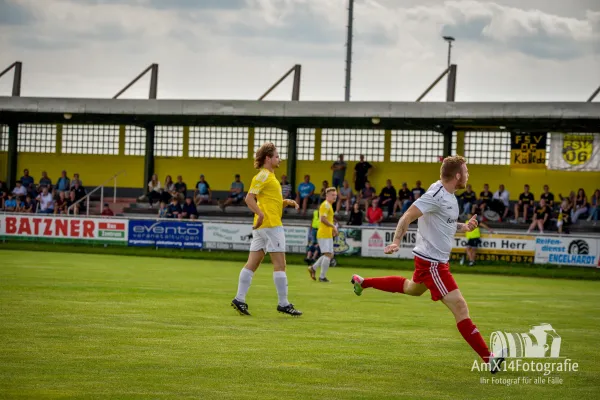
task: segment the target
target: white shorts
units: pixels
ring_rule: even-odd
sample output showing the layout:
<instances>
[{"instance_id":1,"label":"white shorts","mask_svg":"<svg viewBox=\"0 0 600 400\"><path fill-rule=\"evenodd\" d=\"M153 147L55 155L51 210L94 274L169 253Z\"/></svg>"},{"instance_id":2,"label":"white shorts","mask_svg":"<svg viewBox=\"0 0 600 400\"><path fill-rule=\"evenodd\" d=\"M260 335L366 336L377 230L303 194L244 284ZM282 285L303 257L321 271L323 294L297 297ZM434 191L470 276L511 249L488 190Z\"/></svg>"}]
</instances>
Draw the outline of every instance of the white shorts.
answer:
<instances>
[{"instance_id":1,"label":"white shorts","mask_svg":"<svg viewBox=\"0 0 600 400\"><path fill-rule=\"evenodd\" d=\"M286 247L285 240L285 233L283 227L279 226L280 227L256 229L252 231L253 237L250 247L250 251L257 251L262 250L266 253L270 253L285 252Z\"/></svg>"},{"instance_id":2,"label":"white shorts","mask_svg":"<svg viewBox=\"0 0 600 400\"><path fill-rule=\"evenodd\" d=\"M333 246L333 239L331 238L321 238L319 239L318 240L317 238L321 253L334 253Z\"/></svg>"}]
</instances>

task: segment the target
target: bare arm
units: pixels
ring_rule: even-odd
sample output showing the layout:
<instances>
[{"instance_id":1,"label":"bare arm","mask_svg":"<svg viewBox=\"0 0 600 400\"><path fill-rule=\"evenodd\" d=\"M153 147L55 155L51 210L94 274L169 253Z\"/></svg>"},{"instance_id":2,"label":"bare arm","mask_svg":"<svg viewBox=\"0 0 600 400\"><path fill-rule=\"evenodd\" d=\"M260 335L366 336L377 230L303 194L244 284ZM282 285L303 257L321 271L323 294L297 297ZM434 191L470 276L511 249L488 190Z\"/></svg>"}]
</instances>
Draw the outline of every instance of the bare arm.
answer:
<instances>
[{"instance_id":1,"label":"bare arm","mask_svg":"<svg viewBox=\"0 0 600 400\"><path fill-rule=\"evenodd\" d=\"M406 233L410 224L417 219L423 215L419 208L414 205L411 205L407 212L403 214L398 223L395 233L394 239L392 244L399 246L403 237Z\"/></svg>"},{"instance_id":2,"label":"bare arm","mask_svg":"<svg viewBox=\"0 0 600 400\"><path fill-rule=\"evenodd\" d=\"M249 209L255 214L259 216L264 216L263 212L262 212L258 206L256 198L256 195L252 193L247 193L249 194L245 197L245 201Z\"/></svg>"}]
</instances>

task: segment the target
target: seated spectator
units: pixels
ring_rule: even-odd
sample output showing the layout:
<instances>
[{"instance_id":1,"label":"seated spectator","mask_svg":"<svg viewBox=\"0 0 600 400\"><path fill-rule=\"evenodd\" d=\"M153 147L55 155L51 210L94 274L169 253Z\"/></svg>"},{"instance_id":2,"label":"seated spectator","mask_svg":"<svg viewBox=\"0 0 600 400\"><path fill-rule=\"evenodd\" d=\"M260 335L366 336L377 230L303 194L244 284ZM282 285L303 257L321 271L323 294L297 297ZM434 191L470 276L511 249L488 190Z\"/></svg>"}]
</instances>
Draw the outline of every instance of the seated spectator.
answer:
<instances>
[{"instance_id":1,"label":"seated spectator","mask_svg":"<svg viewBox=\"0 0 600 400\"><path fill-rule=\"evenodd\" d=\"M315 190L314 184L310 180L310 176L305 174L304 180L305 181L299 184L296 202L302 207L297 211L303 215L306 215L306 210L308 205L313 202L313 198Z\"/></svg>"},{"instance_id":2,"label":"seated spectator","mask_svg":"<svg viewBox=\"0 0 600 400\"><path fill-rule=\"evenodd\" d=\"M478 208L480 212L479 215L483 215L483 212L487 210L491 201L493 197L493 193L489 191L489 186L488 184L484 184L484 188L482 192L480 192L479 200L477 201L476 205L474 204L472 209L471 212L472 214L476 213L476 208Z\"/></svg>"},{"instance_id":3,"label":"seated spectator","mask_svg":"<svg viewBox=\"0 0 600 400\"><path fill-rule=\"evenodd\" d=\"M161 201L160 201L159 205L158 214L158 218L167 218L167 205L165 202Z\"/></svg>"},{"instance_id":4,"label":"seated spectator","mask_svg":"<svg viewBox=\"0 0 600 400\"><path fill-rule=\"evenodd\" d=\"M509 211L509 203L510 205L509 196L509 192L505 190L504 184L500 184L498 190L493 195L492 200L490 203L490 209L496 212L500 216L501 220L505 219Z\"/></svg>"},{"instance_id":5,"label":"seated spectator","mask_svg":"<svg viewBox=\"0 0 600 400\"><path fill-rule=\"evenodd\" d=\"M563 233L569 233L568 227L571 223L570 218L572 206L568 199L564 198L561 203L557 220L557 226L559 234Z\"/></svg>"},{"instance_id":6,"label":"seated spectator","mask_svg":"<svg viewBox=\"0 0 600 400\"><path fill-rule=\"evenodd\" d=\"M167 208L166 214L166 218L181 219L182 219L182 209L176 197L172 197L170 203Z\"/></svg>"},{"instance_id":7,"label":"seated spectator","mask_svg":"<svg viewBox=\"0 0 600 400\"><path fill-rule=\"evenodd\" d=\"M108 203L104 203L102 212L101 213L102 216L107 216L105 217L113 216L115 215Z\"/></svg>"},{"instance_id":8,"label":"seated spectator","mask_svg":"<svg viewBox=\"0 0 600 400\"><path fill-rule=\"evenodd\" d=\"M374 198L372 202L372 207L370 207L367 211L367 220L369 225L375 226L379 226L381 222L383 219L383 213L381 209L380 207L379 209L379 202L378 198Z\"/></svg>"},{"instance_id":9,"label":"seated spectator","mask_svg":"<svg viewBox=\"0 0 600 400\"><path fill-rule=\"evenodd\" d=\"M24 169L24 174L20 179L20 180L25 188L29 188L31 185L35 183L34 180L34 178L29 175L29 171L28 169Z\"/></svg>"},{"instance_id":10,"label":"seated spectator","mask_svg":"<svg viewBox=\"0 0 600 400\"><path fill-rule=\"evenodd\" d=\"M150 181L149 181L147 189L147 193L139 197L139 200L142 201L148 199L150 205L152 208L154 201L160 201L161 198L162 188L161 184L158 178L157 174L153 174Z\"/></svg>"},{"instance_id":11,"label":"seated spectator","mask_svg":"<svg viewBox=\"0 0 600 400\"><path fill-rule=\"evenodd\" d=\"M178 200L183 203L187 196L187 186L185 182L184 183L182 177L180 174L177 178L177 182L175 184L175 190L177 194Z\"/></svg>"},{"instance_id":12,"label":"seated spectator","mask_svg":"<svg viewBox=\"0 0 600 400\"><path fill-rule=\"evenodd\" d=\"M336 212L337 214L340 210L343 203L346 214L350 214L350 209L355 200L354 195L348 181L344 179L342 187L339 190L339 194L337 202Z\"/></svg>"},{"instance_id":13,"label":"seated spectator","mask_svg":"<svg viewBox=\"0 0 600 400\"><path fill-rule=\"evenodd\" d=\"M600 189L596 189L596 190L591 198L590 205L591 203L591 208L590 206L588 221L594 221L595 226L599 218L600 210Z\"/></svg>"},{"instance_id":14,"label":"seated spectator","mask_svg":"<svg viewBox=\"0 0 600 400\"><path fill-rule=\"evenodd\" d=\"M40 193L42 192L44 187L47 187L50 192L52 191L52 182L50 178L48 176L46 171L42 171L42 177L39 182L38 188L38 192Z\"/></svg>"},{"instance_id":15,"label":"seated spectator","mask_svg":"<svg viewBox=\"0 0 600 400\"><path fill-rule=\"evenodd\" d=\"M79 215L80 207L80 203L77 202L76 193L72 189L69 193L69 197L67 200L67 215Z\"/></svg>"},{"instance_id":16,"label":"seated spectator","mask_svg":"<svg viewBox=\"0 0 600 400\"><path fill-rule=\"evenodd\" d=\"M392 185L392 181L388 179L386 182L386 186L381 190L379 197L379 206L383 209L387 210L389 216L393 215L394 206L396 202L396 188Z\"/></svg>"},{"instance_id":17,"label":"seated spectator","mask_svg":"<svg viewBox=\"0 0 600 400\"><path fill-rule=\"evenodd\" d=\"M35 184L31 183L26 189L27 189L27 194L31 196L33 200L34 199L37 198L38 194L39 194Z\"/></svg>"},{"instance_id":18,"label":"seated spectator","mask_svg":"<svg viewBox=\"0 0 600 400\"><path fill-rule=\"evenodd\" d=\"M52 195L49 191L49 186L46 185L42 187L42 193L39 194L37 200L40 206L38 210L38 213L52 214L54 211L54 200Z\"/></svg>"},{"instance_id":19,"label":"seated spectator","mask_svg":"<svg viewBox=\"0 0 600 400\"><path fill-rule=\"evenodd\" d=\"M413 201L415 201L423 195L426 191L425 189L421 187L422 182L419 180L417 181L416 182L416 187L412 189L413 197Z\"/></svg>"},{"instance_id":20,"label":"seated spectator","mask_svg":"<svg viewBox=\"0 0 600 400\"><path fill-rule=\"evenodd\" d=\"M244 199L244 186L243 182L241 182L239 174L236 174L230 188L230 193L228 198L224 201L220 202L220 207L223 212L226 208L233 204L239 205Z\"/></svg>"},{"instance_id":21,"label":"seated spectator","mask_svg":"<svg viewBox=\"0 0 600 400\"><path fill-rule=\"evenodd\" d=\"M59 191L59 195L57 200L55 202L54 211L54 215L67 214L67 200L65 196L65 191Z\"/></svg>"},{"instance_id":22,"label":"seated spectator","mask_svg":"<svg viewBox=\"0 0 600 400\"><path fill-rule=\"evenodd\" d=\"M165 203L170 203L172 197L176 197L177 199L177 193L174 182L172 181L172 177L168 174L165 179L164 185L161 194L161 200L167 202Z\"/></svg>"},{"instance_id":23,"label":"seated spectator","mask_svg":"<svg viewBox=\"0 0 600 400\"><path fill-rule=\"evenodd\" d=\"M9 193L7 198L4 203L4 211L7 212L17 212L18 210L18 202L17 198L13 193Z\"/></svg>"},{"instance_id":24,"label":"seated spectator","mask_svg":"<svg viewBox=\"0 0 600 400\"><path fill-rule=\"evenodd\" d=\"M362 190L359 194L359 202L364 202L364 206L366 211L368 209L372 201L377 198L377 196L375 188L371 186L370 181L366 181Z\"/></svg>"},{"instance_id":25,"label":"seated spectator","mask_svg":"<svg viewBox=\"0 0 600 400\"><path fill-rule=\"evenodd\" d=\"M329 184L327 180L325 180L322 182L322 186L319 197L318 204L322 204L326 199L326 192L328 187L329 189Z\"/></svg>"},{"instance_id":26,"label":"seated spectator","mask_svg":"<svg viewBox=\"0 0 600 400\"><path fill-rule=\"evenodd\" d=\"M26 197L27 193L27 189L23 186L21 181L17 181L16 184L15 188L13 189L12 193L18 201L22 200Z\"/></svg>"},{"instance_id":27,"label":"seated spectator","mask_svg":"<svg viewBox=\"0 0 600 400\"><path fill-rule=\"evenodd\" d=\"M62 192L66 192L71 190L71 185L70 180L67 176L67 173L64 169L61 174L61 176L57 181L55 188L58 193Z\"/></svg>"},{"instance_id":28,"label":"seated spectator","mask_svg":"<svg viewBox=\"0 0 600 400\"><path fill-rule=\"evenodd\" d=\"M477 199L475 193L472 189L472 186L469 184L467 184L466 189L459 197L462 201L463 210L462 215L464 216L472 214L473 208L476 204Z\"/></svg>"},{"instance_id":29,"label":"seated spectator","mask_svg":"<svg viewBox=\"0 0 600 400\"><path fill-rule=\"evenodd\" d=\"M554 203L554 194L549 191L549 186L544 184L543 188L543 192L541 196L540 195L540 199L544 199L547 206L548 206L552 209L554 209L555 204Z\"/></svg>"},{"instance_id":30,"label":"seated spectator","mask_svg":"<svg viewBox=\"0 0 600 400\"><path fill-rule=\"evenodd\" d=\"M21 210L22 213L35 213L36 209L36 203L34 199L28 194L26 197L25 201Z\"/></svg>"},{"instance_id":31,"label":"seated spectator","mask_svg":"<svg viewBox=\"0 0 600 400\"><path fill-rule=\"evenodd\" d=\"M282 196L284 200L289 199L293 199L292 187L290 183L288 182L287 177L286 175L282 175L281 178Z\"/></svg>"},{"instance_id":32,"label":"seated spectator","mask_svg":"<svg viewBox=\"0 0 600 400\"><path fill-rule=\"evenodd\" d=\"M510 222L516 223L520 221L519 218L520 212L523 212L523 222L527 222L527 218L529 213L530 208L532 208L534 204L534 195L529 191L530 189L529 185L525 184L524 187L524 192L520 194L518 203L515 204L514 209L514 219Z\"/></svg>"},{"instance_id":33,"label":"seated spectator","mask_svg":"<svg viewBox=\"0 0 600 400\"><path fill-rule=\"evenodd\" d=\"M394 206L393 212L393 216L396 217L397 209L401 209L401 215L405 213L413 202L412 191L408 189L406 181L404 182L401 188L398 192L398 196Z\"/></svg>"},{"instance_id":34,"label":"seated spectator","mask_svg":"<svg viewBox=\"0 0 600 400\"><path fill-rule=\"evenodd\" d=\"M581 215L587 213L588 209L588 201L587 197L583 188L580 188L577 193L575 200L574 206L571 211L571 221L574 225L577 221Z\"/></svg>"},{"instance_id":35,"label":"seated spectator","mask_svg":"<svg viewBox=\"0 0 600 400\"><path fill-rule=\"evenodd\" d=\"M542 235L548 227L552 213L551 207L546 204L546 200L541 197L538 207L535 208L531 224L528 229L527 233L531 233L537 227Z\"/></svg>"},{"instance_id":36,"label":"seated spectator","mask_svg":"<svg viewBox=\"0 0 600 400\"><path fill-rule=\"evenodd\" d=\"M208 204L212 203L212 191L209 184L205 179L205 177L202 173L198 182L196 183L194 195L195 202L198 206L203 203L208 203Z\"/></svg>"},{"instance_id":37,"label":"seated spectator","mask_svg":"<svg viewBox=\"0 0 600 400\"><path fill-rule=\"evenodd\" d=\"M363 224L364 219L364 215L362 211L360 210L360 206L358 202L353 203L353 207L348 220L347 224L353 226L359 226Z\"/></svg>"},{"instance_id":38,"label":"seated spectator","mask_svg":"<svg viewBox=\"0 0 600 400\"><path fill-rule=\"evenodd\" d=\"M182 218L184 218L194 220L198 218L198 212L196 206L191 197L186 197L185 202L182 207Z\"/></svg>"},{"instance_id":39,"label":"seated spectator","mask_svg":"<svg viewBox=\"0 0 600 400\"><path fill-rule=\"evenodd\" d=\"M80 178L80 177L79 173L75 173L73 178L70 182L70 190L74 187L76 182L78 182L80 186L84 186Z\"/></svg>"},{"instance_id":40,"label":"seated spectator","mask_svg":"<svg viewBox=\"0 0 600 400\"><path fill-rule=\"evenodd\" d=\"M86 197L87 193L84 187L80 186L78 181L71 191L71 192L75 193L75 197L77 201L78 201ZM80 211L85 211L86 209L86 205L84 201L83 201L79 203L79 207Z\"/></svg>"}]
</instances>

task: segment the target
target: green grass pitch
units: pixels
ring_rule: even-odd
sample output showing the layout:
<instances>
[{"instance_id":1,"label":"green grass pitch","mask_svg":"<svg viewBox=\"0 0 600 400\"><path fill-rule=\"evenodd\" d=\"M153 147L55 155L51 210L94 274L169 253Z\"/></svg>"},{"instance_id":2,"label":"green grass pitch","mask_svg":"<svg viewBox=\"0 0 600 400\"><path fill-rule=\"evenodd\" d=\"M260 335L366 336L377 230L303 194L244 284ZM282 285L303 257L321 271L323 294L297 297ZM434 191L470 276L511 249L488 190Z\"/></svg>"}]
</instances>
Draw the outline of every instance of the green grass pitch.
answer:
<instances>
[{"instance_id":1,"label":"green grass pitch","mask_svg":"<svg viewBox=\"0 0 600 400\"><path fill-rule=\"evenodd\" d=\"M533 324L551 323L562 338L561 354L580 364L578 372L551 374L562 379L562 384L521 384L508 386L497 383L480 383L491 374L470 370L476 355L458 333L452 316L442 303L430 301L429 293L417 298L368 290L360 297L354 296L349 279L353 272L374 276L395 274L399 271L330 268L329 285L311 281L304 266L291 265L288 270L290 300L305 313L300 319L278 314L271 266L267 261L256 274L247 299L253 317L241 317L228 305L235 294L241 263L153 258L14 251L0 251L0 398L21 399L260 399L536 399L600 399L600 282L458 274L454 275L470 306L471 316L488 342L492 331L527 332ZM540 377L541 373L506 371L495 376L499 378Z\"/></svg>"}]
</instances>

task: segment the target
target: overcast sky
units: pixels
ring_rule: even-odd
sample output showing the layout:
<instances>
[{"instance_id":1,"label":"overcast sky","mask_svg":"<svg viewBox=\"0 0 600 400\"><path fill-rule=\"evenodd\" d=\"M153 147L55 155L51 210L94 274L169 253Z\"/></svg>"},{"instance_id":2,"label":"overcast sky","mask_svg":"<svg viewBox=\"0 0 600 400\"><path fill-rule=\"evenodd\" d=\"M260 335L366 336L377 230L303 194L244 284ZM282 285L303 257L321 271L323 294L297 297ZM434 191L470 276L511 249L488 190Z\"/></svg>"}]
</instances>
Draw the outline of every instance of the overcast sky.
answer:
<instances>
[{"instance_id":1,"label":"overcast sky","mask_svg":"<svg viewBox=\"0 0 600 400\"><path fill-rule=\"evenodd\" d=\"M345 48L348 0L0 0L0 71L16 60L24 61L22 96L85 97L111 97L152 62L160 64L158 98L215 99L256 99L285 72L296 63L303 65L301 100L344 100ZM458 66L457 101L585 101L600 83L600 0L498 0L494 2L470 0L355 0L354 59L352 81L352 100L413 101L444 70L447 60L447 46L440 36L449 35L456 37L452 58ZM148 93L148 77L124 94L123 98L144 98ZM267 98L274 100L288 100L291 92L291 78ZM442 101L446 98L444 80L424 101ZM12 77L11 73L0 79L0 95L10 95Z\"/></svg>"}]
</instances>

